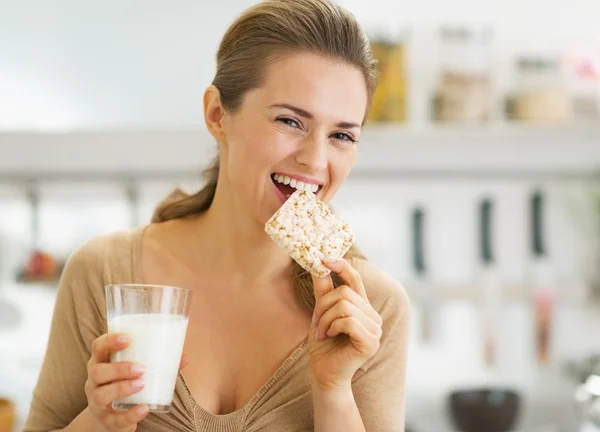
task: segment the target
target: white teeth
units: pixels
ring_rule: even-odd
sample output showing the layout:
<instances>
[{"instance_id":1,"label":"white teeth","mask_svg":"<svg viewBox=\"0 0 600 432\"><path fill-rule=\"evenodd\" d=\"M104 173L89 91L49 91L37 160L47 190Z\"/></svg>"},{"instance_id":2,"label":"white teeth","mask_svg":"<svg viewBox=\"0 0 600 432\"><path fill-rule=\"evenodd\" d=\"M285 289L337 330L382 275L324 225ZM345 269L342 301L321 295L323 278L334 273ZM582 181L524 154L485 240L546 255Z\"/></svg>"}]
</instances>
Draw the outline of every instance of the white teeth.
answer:
<instances>
[{"instance_id":1,"label":"white teeth","mask_svg":"<svg viewBox=\"0 0 600 432\"><path fill-rule=\"evenodd\" d=\"M302 191L308 191L316 193L320 186L316 184L307 183L279 174L275 174L273 178L277 182L289 185L297 190Z\"/></svg>"}]
</instances>

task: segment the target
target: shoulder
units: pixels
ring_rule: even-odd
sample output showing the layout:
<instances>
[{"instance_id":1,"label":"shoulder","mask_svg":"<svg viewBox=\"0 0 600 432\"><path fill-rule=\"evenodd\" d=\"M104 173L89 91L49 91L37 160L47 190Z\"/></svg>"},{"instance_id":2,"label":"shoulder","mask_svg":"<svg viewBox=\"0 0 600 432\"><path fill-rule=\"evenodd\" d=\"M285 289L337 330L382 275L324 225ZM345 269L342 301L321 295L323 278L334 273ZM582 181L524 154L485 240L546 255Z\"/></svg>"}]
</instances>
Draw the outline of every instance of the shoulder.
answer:
<instances>
[{"instance_id":1,"label":"shoulder","mask_svg":"<svg viewBox=\"0 0 600 432\"><path fill-rule=\"evenodd\" d=\"M138 239L141 234L140 227L96 236L91 238L73 250L66 262L61 278L66 282L73 278L79 278L84 277L88 280L94 280L98 282L110 283L115 277L119 280L119 275L123 275L127 278L132 278L132 264Z\"/></svg>"},{"instance_id":2,"label":"shoulder","mask_svg":"<svg viewBox=\"0 0 600 432\"><path fill-rule=\"evenodd\" d=\"M353 258L350 262L360 275L364 285L370 302L374 309L380 314L384 321L389 323L394 324L407 316L410 312L410 301L405 289L398 280L372 262L362 258Z\"/></svg>"},{"instance_id":3,"label":"shoulder","mask_svg":"<svg viewBox=\"0 0 600 432\"><path fill-rule=\"evenodd\" d=\"M385 365L386 378L380 378L390 380L392 375L401 371L401 365L406 355L411 316L410 301L405 289L397 280L374 263L362 258L354 258L349 261L360 275L372 307L378 312L382 319L382 330L381 345L378 354L374 356L361 367L363 373L378 365ZM357 373L355 379L362 375Z\"/></svg>"},{"instance_id":4,"label":"shoulder","mask_svg":"<svg viewBox=\"0 0 600 432\"><path fill-rule=\"evenodd\" d=\"M95 236L73 250L66 262L60 278L55 307L55 321L53 326L68 332L75 328L83 338L86 344L85 349L89 351L90 342L106 330L105 315L105 297L104 288L108 283L131 282L133 249L137 233L136 229Z\"/></svg>"},{"instance_id":5,"label":"shoulder","mask_svg":"<svg viewBox=\"0 0 600 432\"><path fill-rule=\"evenodd\" d=\"M108 234L99 235L91 238L76 248L68 259L77 262L84 262L89 263L94 262L96 258L104 258L112 252L118 250L127 245L128 231L121 231Z\"/></svg>"}]
</instances>

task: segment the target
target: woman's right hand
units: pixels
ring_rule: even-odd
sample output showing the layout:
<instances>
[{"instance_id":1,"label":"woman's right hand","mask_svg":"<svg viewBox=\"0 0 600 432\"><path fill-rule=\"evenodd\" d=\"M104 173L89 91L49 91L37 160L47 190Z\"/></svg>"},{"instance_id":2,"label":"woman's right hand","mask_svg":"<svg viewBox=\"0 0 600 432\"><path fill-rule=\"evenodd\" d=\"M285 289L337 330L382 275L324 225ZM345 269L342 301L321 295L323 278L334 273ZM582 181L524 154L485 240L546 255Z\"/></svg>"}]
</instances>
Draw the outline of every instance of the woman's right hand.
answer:
<instances>
[{"instance_id":1,"label":"woman's right hand","mask_svg":"<svg viewBox=\"0 0 600 432\"><path fill-rule=\"evenodd\" d=\"M139 405L126 411L115 411L112 407L112 402L140 391L143 387L143 382L140 377L145 373L142 365L129 362L110 363L110 353L122 350L129 345L129 336L116 333L107 333L95 339L92 345L92 354L88 364L88 378L85 385L85 392L87 397L89 410L97 421L109 432L132 432L136 430L138 422L144 419L149 412L148 405ZM180 368L184 367L187 363L187 355L183 354L181 361Z\"/></svg>"}]
</instances>

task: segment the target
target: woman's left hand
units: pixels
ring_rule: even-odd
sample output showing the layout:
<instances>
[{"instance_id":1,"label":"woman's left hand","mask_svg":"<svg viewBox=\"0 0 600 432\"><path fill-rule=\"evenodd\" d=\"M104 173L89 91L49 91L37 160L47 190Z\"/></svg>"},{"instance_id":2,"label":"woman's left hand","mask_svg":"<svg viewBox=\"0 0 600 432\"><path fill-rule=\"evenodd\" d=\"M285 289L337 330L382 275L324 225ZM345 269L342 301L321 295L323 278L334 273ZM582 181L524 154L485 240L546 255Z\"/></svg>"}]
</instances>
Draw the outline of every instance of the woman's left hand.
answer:
<instances>
[{"instance_id":1,"label":"woman's left hand","mask_svg":"<svg viewBox=\"0 0 600 432\"><path fill-rule=\"evenodd\" d=\"M332 277L318 278L313 276L313 280L316 305L308 341L308 350L314 383L322 389L337 389L347 387L356 371L379 350L382 331L382 319L369 303L363 283L359 274L346 259L340 259L323 263L347 283L334 289ZM348 337L338 337L344 333Z\"/></svg>"}]
</instances>

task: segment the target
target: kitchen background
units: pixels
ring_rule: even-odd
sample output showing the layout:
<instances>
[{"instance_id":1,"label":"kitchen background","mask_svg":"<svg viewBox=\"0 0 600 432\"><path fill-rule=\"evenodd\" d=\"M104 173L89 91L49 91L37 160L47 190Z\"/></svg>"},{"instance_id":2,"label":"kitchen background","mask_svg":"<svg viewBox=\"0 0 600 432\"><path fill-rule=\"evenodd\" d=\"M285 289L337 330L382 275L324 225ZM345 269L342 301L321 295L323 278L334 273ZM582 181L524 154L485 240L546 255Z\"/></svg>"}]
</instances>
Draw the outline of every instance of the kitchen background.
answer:
<instances>
[{"instance_id":1,"label":"kitchen background","mask_svg":"<svg viewBox=\"0 0 600 432\"><path fill-rule=\"evenodd\" d=\"M355 228L362 251L405 285L414 306L407 388L407 427L413 432L478 431L598 431L600 411L596 358L600 353L597 331L600 326L600 176L600 4L595 0L478 0L423 0L416 2L339 0L367 26L383 77L360 146L356 169L333 203L334 209ZM73 249L95 235L147 223L154 205L176 185L192 190L201 186L198 174L216 148L202 125L202 93L214 74L214 56L220 37L235 15L254 2L249 0L156 2L107 0L103 2L11 0L0 2L0 396L15 404L0 403L0 431L9 431L11 412L16 413L13 430L20 430L43 357L61 265ZM493 389L485 398L471 393L450 399L450 393L476 388ZM472 405L482 418L463 420Z\"/></svg>"}]
</instances>

